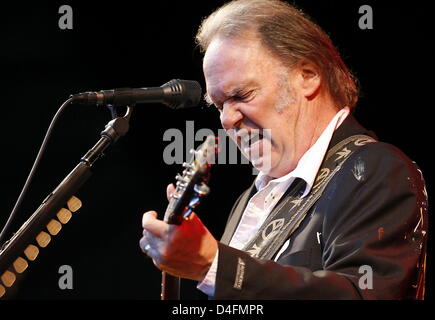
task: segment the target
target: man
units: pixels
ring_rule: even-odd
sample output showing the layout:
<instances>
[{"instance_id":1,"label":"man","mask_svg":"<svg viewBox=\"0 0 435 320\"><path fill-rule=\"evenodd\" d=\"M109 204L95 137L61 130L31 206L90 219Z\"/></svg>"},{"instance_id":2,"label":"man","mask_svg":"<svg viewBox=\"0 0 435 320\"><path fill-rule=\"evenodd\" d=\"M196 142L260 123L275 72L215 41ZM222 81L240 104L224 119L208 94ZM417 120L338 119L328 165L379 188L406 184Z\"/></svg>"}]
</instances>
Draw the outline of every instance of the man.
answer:
<instances>
[{"instance_id":1,"label":"man","mask_svg":"<svg viewBox=\"0 0 435 320\"><path fill-rule=\"evenodd\" d=\"M273 0L242 0L230 2L203 21L197 36L198 43L205 53L203 67L207 89L207 99L219 109L222 125L260 173L250 188L239 198L232 211L222 239L218 242L196 216L178 226L169 225L158 219L155 211L145 213L142 221L144 230L140 245L160 269L177 276L199 281L198 288L214 299L419 299L423 296L427 222L427 200L421 173L405 155L393 146L376 141L373 135L359 125L351 114L358 97L358 89L353 78L326 34L299 11L284 2ZM167 190L168 198L174 189L171 184ZM253 140L250 132L259 132Z\"/></svg>"}]
</instances>

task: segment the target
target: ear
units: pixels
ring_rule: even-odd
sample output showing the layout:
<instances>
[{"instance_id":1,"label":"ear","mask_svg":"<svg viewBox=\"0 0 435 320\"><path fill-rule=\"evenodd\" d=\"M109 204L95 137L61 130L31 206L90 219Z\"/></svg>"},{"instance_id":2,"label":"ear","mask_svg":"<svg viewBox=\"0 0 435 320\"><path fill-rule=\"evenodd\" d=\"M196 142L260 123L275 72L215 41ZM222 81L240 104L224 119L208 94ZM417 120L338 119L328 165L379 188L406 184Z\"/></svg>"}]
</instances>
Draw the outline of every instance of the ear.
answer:
<instances>
[{"instance_id":1,"label":"ear","mask_svg":"<svg viewBox=\"0 0 435 320\"><path fill-rule=\"evenodd\" d=\"M314 98L319 92L321 84L321 78L319 69L316 65L308 61L300 61L295 68L297 83L300 91L303 96L310 100Z\"/></svg>"}]
</instances>

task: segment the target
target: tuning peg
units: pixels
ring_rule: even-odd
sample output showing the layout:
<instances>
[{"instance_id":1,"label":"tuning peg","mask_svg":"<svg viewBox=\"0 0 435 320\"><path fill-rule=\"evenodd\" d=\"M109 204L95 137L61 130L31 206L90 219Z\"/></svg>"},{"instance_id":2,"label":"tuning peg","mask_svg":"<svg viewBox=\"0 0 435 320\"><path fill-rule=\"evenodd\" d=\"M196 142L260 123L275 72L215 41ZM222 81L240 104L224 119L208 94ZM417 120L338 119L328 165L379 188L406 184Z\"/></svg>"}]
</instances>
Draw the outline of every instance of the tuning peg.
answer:
<instances>
[{"instance_id":1,"label":"tuning peg","mask_svg":"<svg viewBox=\"0 0 435 320\"><path fill-rule=\"evenodd\" d=\"M183 167L187 169L193 168L193 164L185 162L183 162L182 167Z\"/></svg>"},{"instance_id":2,"label":"tuning peg","mask_svg":"<svg viewBox=\"0 0 435 320\"><path fill-rule=\"evenodd\" d=\"M183 214L183 219L185 220L189 220L191 217L192 212L193 214L193 208L191 207L187 207L184 213Z\"/></svg>"},{"instance_id":3,"label":"tuning peg","mask_svg":"<svg viewBox=\"0 0 435 320\"><path fill-rule=\"evenodd\" d=\"M186 184L182 179L181 181L177 181L176 184L177 187L183 189L185 189L187 185Z\"/></svg>"},{"instance_id":4,"label":"tuning peg","mask_svg":"<svg viewBox=\"0 0 435 320\"><path fill-rule=\"evenodd\" d=\"M204 183L201 183L199 186L198 184L194 186L194 191L201 197L206 195L210 192L210 188Z\"/></svg>"},{"instance_id":5,"label":"tuning peg","mask_svg":"<svg viewBox=\"0 0 435 320\"><path fill-rule=\"evenodd\" d=\"M194 176L194 172L191 171L193 170L189 170L187 169L183 171L183 175L188 177L190 178Z\"/></svg>"},{"instance_id":6,"label":"tuning peg","mask_svg":"<svg viewBox=\"0 0 435 320\"><path fill-rule=\"evenodd\" d=\"M175 193L172 194L171 197L176 200L177 200L181 197L180 196L179 194L175 192Z\"/></svg>"},{"instance_id":7,"label":"tuning peg","mask_svg":"<svg viewBox=\"0 0 435 320\"><path fill-rule=\"evenodd\" d=\"M200 198L198 196L194 196L196 197L193 197L190 201L188 205L188 208L191 210L195 208L199 203ZM186 217L186 214L185 215Z\"/></svg>"}]
</instances>

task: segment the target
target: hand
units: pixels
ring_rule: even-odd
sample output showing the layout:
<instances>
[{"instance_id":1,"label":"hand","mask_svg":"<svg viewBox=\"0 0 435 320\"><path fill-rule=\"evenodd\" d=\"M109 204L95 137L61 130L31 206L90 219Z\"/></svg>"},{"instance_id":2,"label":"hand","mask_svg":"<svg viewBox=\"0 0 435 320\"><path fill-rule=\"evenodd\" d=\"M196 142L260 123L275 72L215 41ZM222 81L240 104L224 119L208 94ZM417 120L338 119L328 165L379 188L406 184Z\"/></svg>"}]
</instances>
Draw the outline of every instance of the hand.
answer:
<instances>
[{"instance_id":1,"label":"hand","mask_svg":"<svg viewBox=\"0 0 435 320\"><path fill-rule=\"evenodd\" d=\"M146 253L160 270L165 271L172 275L193 280L202 281L207 273L214 259L218 248L217 241L202 223L195 213L192 213L190 220L183 221L181 225L171 225L161 220L157 219L157 213L154 211L148 211L143 216L142 223L143 229L143 236L140 241L140 246L142 249L147 248ZM168 200L174 189L172 184L167 187L167 194Z\"/></svg>"}]
</instances>

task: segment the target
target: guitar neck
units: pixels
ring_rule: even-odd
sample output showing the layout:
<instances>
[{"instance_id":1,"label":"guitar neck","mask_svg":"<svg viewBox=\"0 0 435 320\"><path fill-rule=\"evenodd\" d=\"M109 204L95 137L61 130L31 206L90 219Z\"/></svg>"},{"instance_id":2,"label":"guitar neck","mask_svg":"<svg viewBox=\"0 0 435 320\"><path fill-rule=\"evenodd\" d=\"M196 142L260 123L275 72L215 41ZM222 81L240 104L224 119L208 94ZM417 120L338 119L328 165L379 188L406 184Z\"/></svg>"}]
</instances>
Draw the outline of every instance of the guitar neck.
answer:
<instances>
[{"instance_id":1,"label":"guitar neck","mask_svg":"<svg viewBox=\"0 0 435 320\"><path fill-rule=\"evenodd\" d=\"M179 277L175 277L163 271L162 273L161 292L161 300L180 300L180 284L181 280ZM179 211L175 210L178 203L176 199L172 198L169 203L164 216L164 221L171 224L180 224L182 219L180 215L174 213Z\"/></svg>"},{"instance_id":2,"label":"guitar neck","mask_svg":"<svg viewBox=\"0 0 435 320\"><path fill-rule=\"evenodd\" d=\"M180 285L181 279L178 277L173 276L165 272L162 272L161 296L161 300L180 300Z\"/></svg>"},{"instance_id":3,"label":"guitar neck","mask_svg":"<svg viewBox=\"0 0 435 320\"><path fill-rule=\"evenodd\" d=\"M193 210L199 203L201 198L209 193L209 188L206 184L208 181L210 162L209 160L214 157L216 148L214 136L208 136L203 143L197 150L191 150L193 156L190 162L183 164L184 170L182 175L177 175L175 192L171 196L164 217L164 221L170 224L180 225L184 219L188 219ZM180 278L168 274L162 271L161 300L180 300Z\"/></svg>"}]
</instances>

